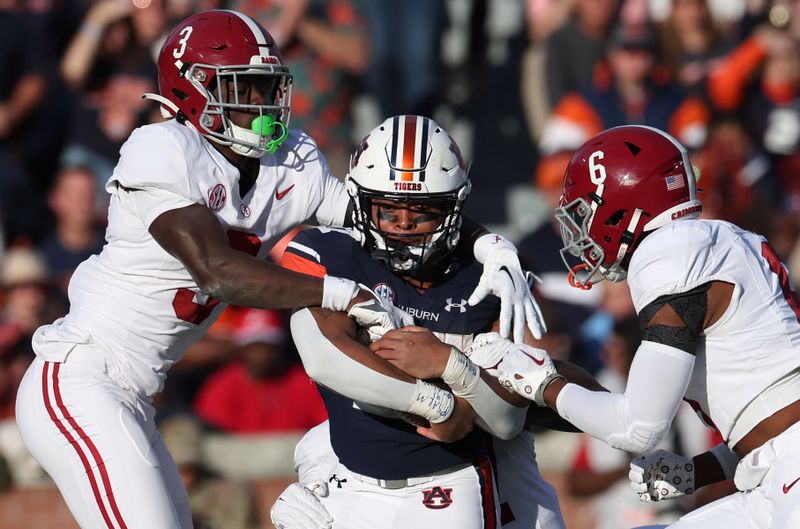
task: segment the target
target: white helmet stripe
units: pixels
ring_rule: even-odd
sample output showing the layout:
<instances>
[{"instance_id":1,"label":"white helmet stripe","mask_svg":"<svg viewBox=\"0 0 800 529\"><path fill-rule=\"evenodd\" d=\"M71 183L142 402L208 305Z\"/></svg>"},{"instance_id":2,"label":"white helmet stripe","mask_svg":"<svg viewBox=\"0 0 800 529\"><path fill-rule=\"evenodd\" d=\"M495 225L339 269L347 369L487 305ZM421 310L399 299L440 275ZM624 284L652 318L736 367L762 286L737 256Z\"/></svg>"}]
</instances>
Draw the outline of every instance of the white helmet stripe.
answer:
<instances>
[{"instance_id":1,"label":"white helmet stripe","mask_svg":"<svg viewBox=\"0 0 800 529\"><path fill-rule=\"evenodd\" d=\"M260 56L267 57L271 55L271 51L267 44L265 36L257 24L249 17L237 11L229 10L225 10L240 18L247 25L254 37L258 46Z\"/></svg>"}]
</instances>

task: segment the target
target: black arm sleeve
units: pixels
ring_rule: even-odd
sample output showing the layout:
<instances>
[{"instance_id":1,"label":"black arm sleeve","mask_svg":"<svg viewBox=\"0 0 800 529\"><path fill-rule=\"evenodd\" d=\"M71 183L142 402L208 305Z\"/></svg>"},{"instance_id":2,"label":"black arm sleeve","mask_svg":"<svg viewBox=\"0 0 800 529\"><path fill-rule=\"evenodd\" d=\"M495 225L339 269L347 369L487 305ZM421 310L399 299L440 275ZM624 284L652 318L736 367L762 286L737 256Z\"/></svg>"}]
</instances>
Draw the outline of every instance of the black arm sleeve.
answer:
<instances>
[{"instance_id":1,"label":"black arm sleeve","mask_svg":"<svg viewBox=\"0 0 800 529\"><path fill-rule=\"evenodd\" d=\"M671 346L693 355L696 353L700 338L704 330L704 325L708 304L708 293L711 283L707 283L684 293L659 297L641 310L639 317L642 339ZM675 326L660 324L651 324L652 317L668 304L683 322L683 326Z\"/></svg>"}]
</instances>

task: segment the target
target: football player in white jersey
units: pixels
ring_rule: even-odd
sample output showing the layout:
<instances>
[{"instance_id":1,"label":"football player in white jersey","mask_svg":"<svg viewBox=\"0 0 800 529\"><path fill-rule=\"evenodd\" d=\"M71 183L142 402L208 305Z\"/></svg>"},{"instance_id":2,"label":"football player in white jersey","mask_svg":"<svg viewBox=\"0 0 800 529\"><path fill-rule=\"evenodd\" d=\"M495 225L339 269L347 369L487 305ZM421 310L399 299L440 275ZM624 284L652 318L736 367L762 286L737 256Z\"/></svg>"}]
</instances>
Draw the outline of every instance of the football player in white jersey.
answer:
<instances>
[{"instance_id":1,"label":"football player in white jersey","mask_svg":"<svg viewBox=\"0 0 800 529\"><path fill-rule=\"evenodd\" d=\"M696 195L696 177L685 149L674 138L658 130L640 126L624 126L607 130L586 142L574 155L565 173L563 196L556 212L565 245L561 251L574 285L584 288L601 279L628 282L643 334L623 395L591 391L567 382L551 369L530 363L528 369L501 373L503 383L542 406L549 406L577 427L619 449L640 453L653 448L667 431L682 398L691 403L707 424L717 429L725 442L691 459L662 451L633 460L630 473L631 485L642 501L660 501L692 493L701 486L733 477L738 492L689 513L668 527L679 529L722 528L771 529L800 527L800 372L800 307L786 270L764 238L724 221L698 219L702 206Z\"/></svg>"},{"instance_id":2,"label":"football player in white jersey","mask_svg":"<svg viewBox=\"0 0 800 529\"><path fill-rule=\"evenodd\" d=\"M301 483L293 484L283 493L270 512L274 525L284 529L446 527L495 529L503 519L513 528L564 529L554 489L538 475L531 432L523 430L528 410L518 405L527 402L499 387L492 375L500 362L524 361L526 352L537 356L535 348L524 349L489 330L497 326L498 306L489 302L466 308L467 288L481 272L474 258L458 252L461 209L471 187L455 141L432 120L419 116L396 116L385 121L365 138L352 160L346 183L357 204L355 230L314 229L301 233L290 243L283 260L288 267L320 273L342 273L377 290L415 316L421 327L390 331L368 349L359 341L357 328L343 314L317 309L299 311L292 318L293 335L307 372L319 383L330 420L307 434L296 449L296 464ZM395 156L406 144L426 144L425 155L405 160ZM402 413L412 413L429 421L431 427L418 430L402 421ZM501 511L494 512L491 488L498 488ZM496 467L496 483L486 471L490 458ZM480 427L495 436L471 430L476 413ZM402 342L411 354L397 354L395 345ZM439 388L428 380L441 378L447 386Z\"/></svg>"},{"instance_id":3,"label":"football player in white jersey","mask_svg":"<svg viewBox=\"0 0 800 529\"><path fill-rule=\"evenodd\" d=\"M154 426L153 396L161 390L167 371L208 328L227 303L264 308L320 306L347 311L363 325L393 326L403 317L401 312L345 278L317 278L285 270L263 260L273 243L298 224L309 220L324 225L340 225L348 218L349 198L343 184L334 177L312 139L301 131L289 129L291 78L269 33L252 19L234 11L215 10L199 13L184 20L166 38L158 58L160 94L146 94L159 102L168 121L137 128L122 147L120 159L106 187L111 195L105 248L78 267L69 285L70 311L67 316L37 330L32 341L36 356L18 393L16 416L26 446L53 478L82 529L189 528L191 523L186 492ZM505 329L520 332L526 318L536 333L543 331L513 250L495 243L475 297L493 293L510 302Z\"/></svg>"}]
</instances>

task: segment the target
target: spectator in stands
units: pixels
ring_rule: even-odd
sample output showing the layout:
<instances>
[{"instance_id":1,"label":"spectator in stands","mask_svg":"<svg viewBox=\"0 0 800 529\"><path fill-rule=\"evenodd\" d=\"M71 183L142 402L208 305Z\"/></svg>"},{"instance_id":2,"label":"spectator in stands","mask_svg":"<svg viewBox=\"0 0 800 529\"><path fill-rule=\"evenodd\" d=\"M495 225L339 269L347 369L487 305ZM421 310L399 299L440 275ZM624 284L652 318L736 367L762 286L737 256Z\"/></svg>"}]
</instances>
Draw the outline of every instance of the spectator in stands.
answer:
<instances>
[{"instance_id":1,"label":"spectator in stands","mask_svg":"<svg viewBox=\"0 0 800 529\"><path fill-rule=\"evenodd\" d=\"M11 241L19 236L39 232L41 228L41 216L36 214L37 205L34 174L31 170L32 146L29 141L31 133L31 118L44 99L47 87L44 62L41 56L41 43L32 37L27 18L23 16L21 7L15 7L13 1L11 6L0 6L0 219ZM49 129L38 132L45 140L49 135Z\"/></svg>"},{"instance_id":2,"label":"spectator in stands","mask_svg":"<svg viewBox=\"0 0 800 529\"><path fill-rule=\"evenodd\" d=\"M576 0L574 6L574 16L565 26L552 34L548 39L546 45L546 75L548 82L548 93L551 107L556 106L565 95L578 89L590 82L597 63L602 59L604 47L617 12L617 0Z\"/></svg>"},{"instance_id":3,"label":"spectator in stands","mask_svg":"<svg viewBox=\"0 0 800 529\"><path fill-rule=\"evenodd\" d=\"M628 476L632 456L627 452L613 448L604 442L581 432L577 451L574 455L571 467L566 476L567 491L575 496L591 499L591 507L596 529L617 529L657 523L668 523L674 521L685 511L678 502L643 503L631 492ZM635 353L641 340L638 321L635 316L615 322L612 332L603 345L602 356L605 366L597 374L598 382L614 393L624 391L628 374ZM702 452L710 447L710 431L705 428L688 405L683 405L679 410L670 433L658 448L671 451L682 450L688 453Z\"/></svg>"},{"instance_id":4,"label":"spectator in stands","mask_svg":"<svg viewBox=\"0 0 800 529\"><path fill-rule=\"evenodd\" d=\"M280 48L284 62L290 66L293 76L291 126L306 131L325 155L335 175L342 179L346 173L353 142L350 119L351 99L353 95L352 76L366 73L369 51L364 5L362 0L306 0L291 2L280 2L269 0L232 0L228 4L229 8L238 10L256 19L269 29Z\"/></svg>"},{"instance_id":5,"label":"spectator in stands","mask_svg":"<svg viewBox=\"0 0 800 529\"><path fill-rule=\"evenodd\" d=\"M52 295L52 277L43 258L38 252L26 247L13 247L5 255L0 272L0 281L5 297L5 302L0 314L0 349L12 345L21 339L29 340L36 328L64 314L64 308Z\"/></svg>"},{"instance_id":6,"label":"spectator in stands","mask_svg":"<svg viewBox=\"0 0 800 529\"><path fill-rule=\"evenodd\" d=\"M714 59L721 55L725 44L721 35L715 25L707 0L673 0L670 14L661 29L661 49L664 62L669 69L672 79L683 86L701 93L705 93L705 81Z\"/></svg>"},{"instance_id":7,"label":"spectator in stands","mask_svg":"<svg viewBox=\"0 0 800 529\"><path fill-rule=\"evenodd\" d=\"M43 469L29 453L25 447L15 420L15 405L17 389L34 356L29 339L24 336L12 344L3 344L0 350L0 491L8 487L26 487L48 483L49 479Z\"/></svg>"},{"instance_id":8,"label":"spectator in stands","mask_svg":"<svg viewBox=\"0 0 800 529\"><path fill-rule=\"evenodd\" d=\"M364 2L369 19L371 56L367 79L368 88L378 99L382 116L405 114L432 115L440 94L441 53L440 48L441 34L445 16L445 7L442 0L370 0Z\"/></svg>"},{"instance_id":9,"label":"spectator in stands","mask_svg":"<svg viewBox=\"0 0 800 529\"><path fill-rule=\"evenodd\" d=\"M312 383L303 370L302 366L289 355L287 349L287 330L280 313L276 311L253 309L242 309L233 336L233 341L240 346L238 358L211 375L201 388L194 407L197 415L209 424L222 430L234 433L260 433L272 431L305 431L325 420L326 415L322 401Z\"/></svg>"},{"instance_id":10,"label":"spectator in stands","mask_svg":"<svg viewBox=\"0 0 800 529\"><path fill-rule=\"evenodd\" d=\"M720 112L742 116L744 128L749 134L754 147L767 153L770 164L769 177L761 187L767 193L772 204L800 211L800 188L796 177L800 156L798 149L800 145L800 54L798 41L788 31L762 25L753 35L738 46L728 55L719 61L708 77L708 89L711 100Z\"/></svg>"},{"instance_id":11,"label":"spectator in stands","mask_svg":"<svg viewBox=\"0 0 800 529\"><path fill-rule=\"evenodd\" d=\"M548 212L546 220L533 231L522 238L518 245L518 253L524 268L535 273L542 280L536 287L538 294L546 300L553 315L544 319L548 322L548 336L552 333L552 317L561 323L569 336L578 337L582 323L589 317L598 306L601 300L602 289L582 290L571 287L567 280L567 272L559 252L563 245L560 229L552 213L558 204L562 191L563 175L571 156L571 152L562 152L541 160L536 170L534 184L538 192L543 196ZM576 354L568 359L587 368L578 351L572 346L571 349ZM539 344L542 349L551 350Z\"/></svg>"},{"instance_id":12,"label":"spectator in stands","mask_svg":"<svg viewBox=\"0 0 800 529\"><path fill-rule=\"evenodd\" d=\"M157 72L153 49L158 44L166 25L165 0L153 0L142 8L136 8L132 0L97 0L88 10L78 31L68 45L60 65L62 77L75 94L71 127L61 161L64 166L88 166L97 177L98 197L106 197L104 186L110 176L121 146L134 128L151 120L155 105L140 97L144 92L156 92ZM99 212L106 208L104 201L97 205Z\"/></svg>"},{"instance_id":13,"label":"spectator in stands","mask_svg":"<svg viewBox=\"0 0 800 529\"><path fill-rule=\"evenodd\" d=\"M48 204L55 220L54 229L48 237L39 244L38 248L62 293L66 296L68 283L72 273L78 265L90 256L99 252L104 243L104 236L97 223L95 214L96 178L88 167L65 167L57 173L53 187L48 195Z\"/></svg>"},{"instance_id":14,"label":"spectator in stands","mask_svg":"<svg viewBox=\"0 0 800 529\"><path fill-rule=\"evenodd\" d=\"M261 525L258 515L258 506L254 495L246 484L227 480L212 473L203 463L202 450L204 433L197 419L189 415L175 415L164 421L160 429L162 437L178 469L181 479L188 492L193 524L196 529L258 529Z\"/></svg>"},{"instance_id":15,"label":"spectator in stands","mask_svg":"<svg viewBox=\"0 0 800 529\"><path fill-rule=\"evenodd\" d=\"M650 28L638 26L616 26L607 48L604 64L599 65L594 81L577 92L572 92L563 98L553 112L543 132L540 147L543 154L548 155L561 151L575 149L585 141L604 129L625 124L639 124L652 126L669 132L692 149L700 147L705 140L709 118L708 109L698 98L686 95L682 89L670 82L667 75L656 67L656 40Z\"/></svg>"}]
</instances>

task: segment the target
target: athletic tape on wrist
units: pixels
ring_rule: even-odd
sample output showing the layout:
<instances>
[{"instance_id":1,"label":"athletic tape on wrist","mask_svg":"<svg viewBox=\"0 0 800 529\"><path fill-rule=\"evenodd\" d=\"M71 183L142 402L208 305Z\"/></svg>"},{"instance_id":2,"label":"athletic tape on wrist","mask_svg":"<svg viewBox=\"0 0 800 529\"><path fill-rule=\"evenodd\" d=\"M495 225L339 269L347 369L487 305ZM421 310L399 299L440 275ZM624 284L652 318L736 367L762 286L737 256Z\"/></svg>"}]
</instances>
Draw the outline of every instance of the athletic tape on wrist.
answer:
<instances>
[{"instance_id":1,"label":"athletic tape on wrist","mask_svg":"<svg viewBox=\"0 0 800 529\"><path fill-rule=\"evenodd\" d=\"M405 411L423 417L432 423L440 423L446 421L452 413L454 408L454 398L452 393L437 386L421 380L417 380L415 390L411 401Z\"/></svg>"},{"instance_id":2,"label":"athletic tape on wrist","mask_svg":"<svg viewBox=\"0 0 800 529\"><path fill-rule=\"evenodd\" d=\"M354 281L336 276L325 275L323 281L322 308L338 311L346 311L348 306L352 300L358 293L358 286Z\"/></svg>"},{"instance_id":3,"label":"athletic tape on wrist","mask_svg":"<svg viewBox=\"0 0 800 529\"><path fill-rule=\"evenodd\" d=\"M455 347L451 347L450 355L446 366L441 376L442 380L457 394L462 394L472 389L478 383L480 376L480 372L479 367L475 364Z\"/></svg>"},{"instance_id":4,"label":"athletic tape on wrist","mask_svg":"<svg viewBox=\"0 0 800 529\"><path fill-rule=\"evenodd\" d=\"M516 254L517 250L514 244L504 237L497 234L489 233L478 238L474 244L473 250L476 260L482 264L484 264L489 255L500 250L508 250Z\"/></svg>"}]
</instances>

